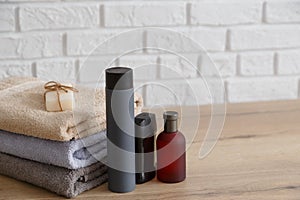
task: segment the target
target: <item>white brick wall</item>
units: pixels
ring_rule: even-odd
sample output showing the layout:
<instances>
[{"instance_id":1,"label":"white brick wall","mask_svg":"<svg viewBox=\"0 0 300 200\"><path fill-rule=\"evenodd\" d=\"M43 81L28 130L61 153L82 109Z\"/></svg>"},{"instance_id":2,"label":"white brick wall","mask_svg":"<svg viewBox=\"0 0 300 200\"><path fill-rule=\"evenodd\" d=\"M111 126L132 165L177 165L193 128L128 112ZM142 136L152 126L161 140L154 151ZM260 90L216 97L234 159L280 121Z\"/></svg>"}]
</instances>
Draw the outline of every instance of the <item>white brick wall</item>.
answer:
<instances>
[{"instance_id":1,"label":"white brick wall","mask_svg":"<svg viewBox=\"0 0 300 200\"><path fill-rule=\"evenodd\" d=\"M65 82L73 81L75 80L76 72L74 62L73 60L63 60L55 59L57 60L48 59L50 60L46 60L38 61L36 63L36 73L37 77L47 80L67 81Z\"/></svg>"},{"instance_id":2,"label":"white brick wall","mask_svg":"<svg viewBox=\"0 0 300 200\"><path fill-rule=\"evenodd\" d=\"M241 53L239 56L239 65L240 75L247 76L253 76L272 75L274 72L274 53L272 52L249 52L247 53Z\"/></svg>"},{"instance_id":3,"label":"white brick wall","mask_svg":"<svg viewBox=\"0 0 300 200\"><path fill-rule=\"evenodd\" d=\"M189 54L187 55L181 55L184 57L179 57L176 55L161 55L160 58L159 64L161 65L160 68L160 78L164 79L177 78L194 78L198 76L199 74L198 63L199 55L195 54Z\"/></svg>"},{"instance_id":4,"label":"white brick wall","mask_svg":"<svg viewBox=\"0 0 300 200\"><path fill-rule=\"evenodd\" d=\"M134 68L134 74L135 80L140 81L151 80L155 80L157 77L158 72L159 74L158 63L158 56L154 55L142 56L133 54L128 56L123 56L119 58L119 63L117 63L121 66L128 66Z\"/></svg>"},{"instance_id":5,"label":"white brick wall","mask_svg":"<svg viewBox=\"0 0 300 200\"><path fill-rule=\"evenodd\" d=\"M254 1L249 3L249 2L236 1L232 2L228 1L223 1L216 6L216 2L202 2L194 4L191 8L191 23L198 25L222 25L243 24L247 24L258 23L261 21L262 13L262 2L258 2Z\"/></svg>"},{"instance_id":6,"label":"white brick wall","mask_svg":"<svg viewBox=\"0 0 300 200\"><path fill-rule=\"evenodd\" d=\"M150 2L128 3L108 4L104 7L105 17L105 27L124 27L147 26L160 26L183 25L186 23L186 11L185 4L181 2L177 3L175 1L169 2L164 3L158 2Z\"/></svg>"},{"instance_id":7,"label":"white brick wall","mask_svg":"<svg viewBox=\"0 0 300 200\"><path fill-rule=\"evenodd\" d=\"M8 31L14 31L15 29L15 11L13 7L0 7L0 30L1 32Z\"/></svg>"},{"instance_id":8,"label":"white brick wall","mask_svg":"<svg viewBox=\"0 0 300 200\"><path fill-rule=\"evenodd\" d=\"M295 99L299 96L297 95L298 91L298 78L282 77L268 77L258 78L254 78L235 78L228 80L228 97L229 101L236 102L267 100L272 100L275 96L277 100L278 99Z\"/></svg>"},{"instance_id":9,"label":"white brick wall","mask_svg":"<svg viewBox=\"0 0 300 200\"><path fill-rule=\"evenodd\" d=\"M114 56L104 56L92 57L92 56L88 58L83 58L79 59L79 61L78 80L82 83L89 83L98 82L104 75L104 69L110 66L114 66L117 64L114 58Z\"/></svg>"},{"instance_id":10,"label":"white brick wall","mask_svg":"<svg viewBox=\"0 0 300 200\"><path fill-rule=\"evenodd\" d=\"M112 0L108 1L88 0L0 0L0 79L11 76L35 76L49 80L72 81L91 86L97 85L97 81L104 80L103 71L108 64L115 65L129 65L135 68L136 85L147 85L138 89L144 96L146 105L150 106L162 104L206 104L212 102L211 91L207 91L207 86L203 78L210 80L215 92L225 95L223 90L218 86L213 66L217 68L227 91L227 101L234 102L286 99L295 99L299 97L300 65L300 0L203 0L199 1L187 0ZM136 31L134 35L127 32L142 27L158 27L180 32L175 38L166 31L162 34L152 29ZM107 39L121 33L125 35L124 39L114 39L108 46ZM149 49L140 49L144 47L155 47L169 50L171 52ZM205 52L194 52L197 44L204 48ZM223 103L225 98L219 95L214 102ZM175 55L177 53L189 60L187 61ZM186 36L192 39L188 43L185 39ZM137 50L130 53L133 48ZM167 96L170 92L175 94ZM103 43L102 47L96 48Z\"/></svg>"},{"instance_id":11,"label":"white brick wall","mask_svg":"<svg viewBox=\"0 0 300 200\"><path fill-rule=\"evenodd\" d=\"M21 59L36 58L51 57L62 56L63 51L62 42L62 35L55 33L12 33L10 34L0 35L0 59L6 60L7 59L17 58Z\"/></svg>"},{"instance_id":12,"label":"white brick wall","mask_svg":"<svg viewBox=\"0 0 300 200\"><path fill-rule=\"evenodd\" d=\"M207 51L223 51L225 50L226 42L226 29L222 28L212 28L208 27L210 28L193 28L187 31L183 32L187 36L191 38Z\"/></svg>"},{"instance_id":13,"label":"white brick wall","mask_svg":"<svg viewBox=\"0 0 300 200\"><path fill-rule=\"evenodd\" d=\"M32 66L30 62L22 61L9 61L7 62L1 62L0 67L0 78L6 78L10 76L31 76L32 70Z\"/></svg>"},{"instance_id":14,"label":"white brick wall","mask_svg":"<svg viewBox=\"0 0 300 200\"><path fill-rule=\"evenodd\" d=\"M236 73L236 54L234 53L227 53L229 52L223 53L211 53L207 56L206 54L200 56L200 64L199 62L200 70L201 74L206 77L214 76L217 74L215 68L217 69L221 77L225 78L228 77L234 76Z\"/></svg>"},{"instance_id":15,"label":"white brick wall","mask_svg":"<svg viewBox=\"0 0 300 200\"><path fill-rule=\"evenodd\" d=\"M88 6L82 5L74 5L70 4L64 5L53 3L50 5L33 5L25 6L20 8L20 26L21 30L25 31L34 30L44 30L66 28L83 28L94 27L98 25L100 20L99 13L99 9L98 5L92 5Z\"/></svg>"},{"instance_id":16,"label":"white brick wall","mask_svg":"<svg viewBox=\"0 0 300 200\"><path fill-rule=\"evenodd\" d=\"M292 48L300 48L300 24L294 25L284 25L276 26L272 25L258 26L242 27L232 28L230 32L231 33L230 42L230 49L235 51L242 50L252 50L269 49Z\"/></svg>"},{"instance_id":17,"label":"white brick wall","mask_svg":"<svg viewBox=\"0 0 300 200\"><path fill-rule=\"evenodd\" d=\"M294 50L292 51L286 51L278 52L278 74L287 75L291 75L300 74L300 51L298 50Z\"/></svg>"},{"instance_id":18,"label":"white brick wall","mask_svg":"<svg viewBox=\"0 0 300 200\"><path fill-rule=\"evenodd\" d=\"M134 34L127 34L126 40L118 41L117 39L109 40L113 42L110 42L104 46L97 48L100 45L105 42L110 38L115 36L121 33L128 31L128 30L121 29L119 30L104 29L102 30L76 31L68 31L66 35L66 49L68 55L73 56L80 56L84 55L86 56L91 54L96 55L103 55L123 53L129 49L133 49L143 47L143 32L141 31Z\"/></svg>"},{"instance_id":19,"label":"white brick wall","mask_svg":"<svg viewBox=\"0 0 300 200\"><path fill-rule=\"evenodd\" d=\"M114 32L103 30L105 31L69 31L67 34L67 45L66 43L67 54L72 56L73 55L78 55L76 56L84 55L88 55L100 44L106 40L110 37L114 35Z\"/></svg>"},{"instance_id":20,"label":"white brick wall","mask_svg":"<svg viewBox=\"0 0 300 200\"><path fill-rule=\"evenodd\" d=\"M286 0L282 2L270 2L267 4L266 11L266 21L270 23L287 23L300 22L300 1L296 0Z\"/></svg>"}]
</instances>

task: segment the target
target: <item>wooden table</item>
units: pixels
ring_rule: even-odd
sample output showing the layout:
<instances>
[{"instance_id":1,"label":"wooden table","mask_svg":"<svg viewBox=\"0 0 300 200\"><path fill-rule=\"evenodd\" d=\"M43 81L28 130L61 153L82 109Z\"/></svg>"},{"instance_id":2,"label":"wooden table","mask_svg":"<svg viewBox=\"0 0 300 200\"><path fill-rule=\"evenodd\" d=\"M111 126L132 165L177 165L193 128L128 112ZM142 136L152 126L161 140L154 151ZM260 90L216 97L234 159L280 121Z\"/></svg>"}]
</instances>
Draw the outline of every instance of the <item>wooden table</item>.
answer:
<instances>
[{"instance_id":1,"label":"wooden table","mask_svg":"<svg viewBox=\"0 0 300 200\"><path fill-rule=\"evenodd\" d=\"M106 184L84 193L77 197L77 199L126 199L130 200L139 199L207 199L216 200L239 199L243 200L248 199L300 199L300 101L281 101L279 102L267 102L240 104L227 105L227 114L224 128L221 137L212 152L203 160L198 159L199 149L206 131L207 127L204 122L209 120L209 107L201 107L202 121L203 122L198 131L197 137L187 152L187 178L184 182L176 184L164 184L154 180L142 185L138 185L135 191L127 194L115 194L108 191ZM40 188L0 175L0 199L63 199L63 198ZM191 118L195 117L192 112L193 108L186 107L191 110Z\"/></svg>"}]
</instances>

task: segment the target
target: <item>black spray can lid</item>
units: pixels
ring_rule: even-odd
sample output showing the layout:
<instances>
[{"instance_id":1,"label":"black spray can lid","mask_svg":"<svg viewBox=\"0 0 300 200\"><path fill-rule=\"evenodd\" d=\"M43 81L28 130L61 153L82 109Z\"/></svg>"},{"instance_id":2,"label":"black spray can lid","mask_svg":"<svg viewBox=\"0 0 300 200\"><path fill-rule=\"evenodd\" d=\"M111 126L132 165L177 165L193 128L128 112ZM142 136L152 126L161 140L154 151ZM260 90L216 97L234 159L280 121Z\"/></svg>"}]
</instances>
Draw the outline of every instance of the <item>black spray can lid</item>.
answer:
<instances>
[{"instance_id":1,"label":"black spray can lid","mask_svg":"<svg viewBox=\"0 0 300 200\"><path fill-rule=\"evenodd\" d=\"M145 138L153 136L156 132L157 130L156 119L155 114L151 113L149 113L143 112L145 113L141 113L135 117L135 137L140 138Z\"/></svg>"},{"instance_id":2,"label":"black spray can lid","mask_svg":"<svg viewBox=\"0 0 300 200\"><path fill-rule=\"evenodd\" d=\"M131 68L123 67L113 67L105 70L106 74L106 88L111 90L115 89L116 90L125 90L133 88L133 71Z\"/></svg>"}]
</instances>

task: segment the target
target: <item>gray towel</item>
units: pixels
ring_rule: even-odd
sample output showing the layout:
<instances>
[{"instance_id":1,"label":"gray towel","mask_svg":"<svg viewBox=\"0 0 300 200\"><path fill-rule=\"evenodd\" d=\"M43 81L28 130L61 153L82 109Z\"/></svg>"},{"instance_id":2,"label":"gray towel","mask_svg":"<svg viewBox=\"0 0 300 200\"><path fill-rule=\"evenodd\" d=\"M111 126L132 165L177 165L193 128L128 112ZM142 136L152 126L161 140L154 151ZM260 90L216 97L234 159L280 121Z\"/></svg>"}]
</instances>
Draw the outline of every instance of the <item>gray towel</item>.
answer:
<instances>
[{"instance_id":1,"label":"gray towel","mask_svg":"<svg viewBox=\"0 0 300 200\"><path fill-rule=\"evenodd\" d=\"M56 193L63 196L70 198L74 197L85 191L89 190L107 181L107 167L99 162L87 167L75 170L71 170L64 168L28 160L9 155L8 154L0 153L0 174L6 175L13 178L30 183Z\"/></svg>"},{"instance_id":2,"label":"gray towel","mask_svg":"<svg viewBox=\"0 0 300 200\"><path fill-rule=\"evenodd\" d=\"M44 139L12 133L0 130L0 152L35 161L43 163L50 164L71 169L76 169L88 166L98 161L102 161L104 162L103 158L107 155L106 142L106 131L101 132L81 139L65 142L48 140Z\"/></svg>"}]
</instances>

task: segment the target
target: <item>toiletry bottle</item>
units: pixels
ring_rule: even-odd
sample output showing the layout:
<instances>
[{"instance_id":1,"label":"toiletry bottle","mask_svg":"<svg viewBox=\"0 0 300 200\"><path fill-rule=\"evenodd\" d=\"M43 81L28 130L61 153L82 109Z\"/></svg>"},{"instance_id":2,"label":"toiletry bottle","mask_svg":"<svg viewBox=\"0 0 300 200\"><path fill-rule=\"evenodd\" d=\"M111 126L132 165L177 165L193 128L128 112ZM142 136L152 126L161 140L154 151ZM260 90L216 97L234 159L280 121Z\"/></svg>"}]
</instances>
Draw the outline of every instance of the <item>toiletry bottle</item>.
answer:
<instances>
[{"instance_id":1,"label":"toiletry bottle","mask_svg":"<svg viewBox=\"0 0 300 200\"><path fill-rule=\"evenodd\" d=\"M136 162L136 183L141 184L149 181L154 178L156 174L156 170L154 161L155 155L155 134L157 129L156 124L155 114L149 113L141 113L135 117L135 146L136 158L135 156Z\"/></svg>"},{"instance_id":2,"label":"toiletry bottle","mask_svg":"<svg viewBox=\"0 0 300 200\"><path fill-rule=\"evenodd\" d=\"M177 127L178 113L173 111L168 111L163 114L164 122L164 131L158 135L156 143L157 147L157 180L168 183L176 183L185 180L186 176L186 159L185 150L186 144L184 135L178 131Z\"/></svg>"},{"instance_id":3,"label":"toiletry bottle","mask_svg":"<svg viewBox=\"0 0 300 200\"><path fill-rule=\"evenodd\" d=\"M132 69L123 67L115 67L106 69L106 108L107 130L107 153L108 175L108 189L113 192L123 193L133 191L135 188L135 146L134 123L134 103L133 74Z\"/></svg>"}]
</instances>

